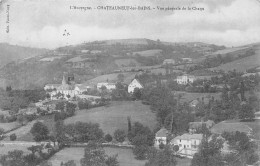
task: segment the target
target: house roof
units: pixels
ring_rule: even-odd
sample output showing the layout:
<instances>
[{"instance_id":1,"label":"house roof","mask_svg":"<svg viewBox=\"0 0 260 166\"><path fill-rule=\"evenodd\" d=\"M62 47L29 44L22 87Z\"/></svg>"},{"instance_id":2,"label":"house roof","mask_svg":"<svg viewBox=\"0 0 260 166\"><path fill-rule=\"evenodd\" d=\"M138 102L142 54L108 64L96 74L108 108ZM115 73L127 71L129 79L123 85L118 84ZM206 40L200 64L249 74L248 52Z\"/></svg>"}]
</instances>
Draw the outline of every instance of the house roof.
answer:
<instances>
[{"instance_id":1,"label":"house roof","mask_svg":"<svg viewBox=\"0 0 260 166\"><path fill-rule=\"evenodd\" d=\"M130 84L135 80L137 81L137 83L139 83L143 88L143 85L139 80L135 78L135 79L134 78Z\"/></svg>"},{"instance_id":2,"label":"house roof","mask_svg":"<svg viewBox=\"0 0 260 166\"><path fill-rule=\"evenodd\" d=\"M217 134L222 134L224 132L235 132L237 131L246 133L250 133L252 130L249 126L242 124L238 122L233 123L221 122L217 124L211 128L211 132Z\"/></svg>"},{"instance_id":3,"label":"house roof","mask_svg":"<svg viewBox=\"0 0 260 166\"><path fill-rule=\"evenodd\" d=\"M163 128L162 128L156 133L156 137L166 137L168 133L169 133L167 129Z\"/></svg>"},{"instance_id":4,"label":"house roof","mask_svg":"<svg viewBox=\"0 0 260 166\"><path fill-rule=\"evenodd\" d=\"M172 141L180 139L183 140L190 140L191 139L202 140L203 136L203 134L193 134L185 133L185 134L175 137Z\"/></svg>"}]
</instances>

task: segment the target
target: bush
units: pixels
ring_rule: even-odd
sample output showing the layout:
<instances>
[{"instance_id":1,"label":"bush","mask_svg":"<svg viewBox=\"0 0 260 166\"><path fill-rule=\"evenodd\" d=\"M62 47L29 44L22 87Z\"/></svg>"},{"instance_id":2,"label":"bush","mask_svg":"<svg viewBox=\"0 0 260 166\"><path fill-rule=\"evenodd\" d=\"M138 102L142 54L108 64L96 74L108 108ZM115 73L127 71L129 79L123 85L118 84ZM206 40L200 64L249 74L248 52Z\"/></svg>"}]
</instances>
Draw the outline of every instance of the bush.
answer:
<instances>
[{"instance_id":1,"label":"bush","mask_svg":"<svg viewBox=\"0 0 260 166\"><path fill-rule=\"evenodd\" d=\"M125 141L126 134L124 130L121 130L119 129L114 132L114 137L116 141L121 142L121 143Z\"/></svg>"},{"instance_id":2,"label":"bush","mask_svg":"<svg viewBox=\"0 0 260 166\"><path fill-rule=\"evenodd\" d=\"M160 150L161 149L164 149L165 145L161 142L159 145Z\"/></svg>"},{"instance_id":3,"label":"bush","mask_svg":"<svg viewBox=\"0 0 260 166\"><path fill-rule=\"evenodd\" d=\"M17 137L15 133L10 135L10 140L13 141L17 139Z\"/></svg>"},{"instance_id":4,"label":"bush","mask_svg":"<svg viewBox=\"0 0 260 166\"><path fill-rule=\"evenodd\" d=\"M136 159L140 160L144 160L146 157L146 155L148 151L148 146L146 145L143 145L139 146L135 146L134 150L133 148L133 153L136 157Z\"/></svg>"},{"instance_id":5,"label":"bush","mask_svg":"<svg viewBox=\"0 0 260 166\"><path fill-rule=\"evenodd\" d=\"M112 137L110 134L106 134L105 137L105 141L107 142L111 142L113 138Z\"/></svg>"}]
</instances>

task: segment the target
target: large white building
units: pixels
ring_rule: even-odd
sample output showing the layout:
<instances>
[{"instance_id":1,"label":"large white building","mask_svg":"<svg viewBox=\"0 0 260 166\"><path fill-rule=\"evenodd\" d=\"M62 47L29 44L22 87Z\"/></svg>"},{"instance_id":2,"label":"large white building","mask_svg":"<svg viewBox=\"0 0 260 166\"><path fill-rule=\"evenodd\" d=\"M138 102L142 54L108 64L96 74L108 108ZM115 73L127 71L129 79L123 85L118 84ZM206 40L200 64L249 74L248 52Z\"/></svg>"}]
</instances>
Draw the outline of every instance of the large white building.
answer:
<instances>
[{"instance_id":1,"label":"large white building","mask_svg":"<svg viewBox=\"0 0 260 166\"><path fill-rule=\"evenodd\" d=\"M179 145L179 149L177 153L179 155L190 158L193 158L193 155L198 151L200 143L201 143L203 136L202 134L193 134L185 133L184 135L178 136L171 140L170 144L173 146L177 145L178 147Z\"/></svg>"},{"instance_id":2,"label":"large white building","mask_svg":"<svg viewBox=\"0 0 260 166\"><path fill-rule=\"evenodd\" d=\"M107 90L112 91L114 89L116 89L116 84L115 83L101 82L102 83L97 83L97 89L101 90L103 88L101 87L106 87Z\"/></svg>"},{"instance_id":3,"label":"large white building","mask_svg":"<svg viewBox=\"0 0 260 166\"><path fill-rule=\"evenodd\" d=\"M181 84L185 85L189 83L193 83L195 81L195 77L194 76L185 74L186 75L178 76L177 77L177 83L180 84Z\"/></svg>"},{"instance_id":4,"label":"large white building","mask_svg":"<svg viewBox=\"0 0 260 166\"><path fill-rule=\"evenodd\" d=\"M128 86L128 93L133 93L135 88L142 89L143 87L143 85L136 79L134 79Z\"/></svg>"}]
</instances>

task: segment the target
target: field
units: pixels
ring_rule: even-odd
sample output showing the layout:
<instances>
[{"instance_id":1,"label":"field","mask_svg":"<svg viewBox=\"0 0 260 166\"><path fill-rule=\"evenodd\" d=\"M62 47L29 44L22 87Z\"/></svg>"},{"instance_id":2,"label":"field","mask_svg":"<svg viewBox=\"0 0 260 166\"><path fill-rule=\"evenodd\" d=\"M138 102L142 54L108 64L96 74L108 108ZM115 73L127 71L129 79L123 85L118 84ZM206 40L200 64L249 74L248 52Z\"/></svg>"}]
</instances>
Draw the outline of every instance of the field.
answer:
<instances>
[{"instance_id":1,"label":"field","mask_svg":"<svg viewBox=\"0 0 260 166\"><path fill-rule=\"evenodd\" d=\"M9 131L16 128L20 126L20 124L16 122L12 122L10 123L0 123L0 128L4 129L5 133L7 131Z\"/></svg>"},{"instance_id":2,"label":"field","mask_svg":"<svg viewBox=\"0 0 260 166\"><path fill-rule=\"evenodd\" d=\"M88 110L84 110L76 112L76 115L65 120L65 124L75 123L75 122L79 121L84 122L88 122L99 123L101 128L104 132L104 133L108 133L113 134L116 129L122 129L127 130L127 116L131 117L132 124L133 123L137 121L148 127L153 130L155 127L156 123L155 114L151 112L151 111L148 105L144 105L139 101L120 101L118 102L113 102L107 107L101 107L95 108Z\"/></svg>"},{"instance_id":3,"label":"field","mask_svg":"<svg viewBox=\"0 0 260 166\"><path fill-rule=\"evenodd\" d=\"M3 155L8 154L9 151L17 150L21 150L25 153L23 154L27 154L30 152L26 149L32 145L21 145L13 144L15 145L7 144L9 145L0 146L0 156Z\"/></svg>"},{"instance_id":4,"label":"field","mask_svg":"<svg viewBox=\"0 0 260 166\"><path fill-rule=\"evenodd\" d=\"M236 60L226 64L224 64L214 68L211 68L211 70L218 70L231 71L235 69L237 71L244 72L248 69L255 68L253 67L258 67L260 64L259 65L260 59L260 47L258 47L256 51L255 55L254 55L240 59Z\"/></svg>"},{"instance_id":5,"label":"field","mask_svg":"<svg viewBox=\"0 0 260 166\"><path fill-rule=\"evenodd\" d=\"M250 126L248 127L252 128L254 136L260 141L260 120L256 120L251 122L241 122L237 120L229 120L231 121L227 121L227 123L236 123L238 122L245 125Z\"/></svg>"},{"instance_id":6,"label":"field","mask_svg":"<svg viewBox=\"0 0 260 166\"><path fill-rule=\"evenodd\" d=\"M110 148L107 147L104 149L107 155L111 156L114 155L118 154L118 158L119 164L121 166L144 166L144 165L147 160L137 160L135 159L131 149ZM79 164L80 166L80 159L83 158L84 150L84 148L66 148L57 153L52 157L51 157L49 161L51 162L53 166L60 166L61 161L65 162L70 160L74 160L78 166ZM191 161L190 159L177 159L178 163L177 166L189 166Z\"/></svg>"},{"instance_id":7,"label":"field","mask_svg":"<svg viewBox=\"0 0 260 166\"><path fill-rule=\"evenodd\" d=\"M7 133L7 134L4 135L7 136L7 137L3 140L8 141L10 140L9 136L14 133L15 134L16 134L18 142L19 141L32 141L32 134L31 136L30 131L33 125L36 121L36 120L29 122L28 124L17 129Z\"/></svg>"},{"instance_id":8,"label":"field","mask_svg":"<svg viewBox=\"0 0 260 166\"><path fill-rule=\"evenodd\" d=\"M225 54L237 52L246 50L250 47L243 46L245 47L241 47L229 48L217 51L207 56L215 56L219 54L221 55L225 55Z\"/></svg>"},{"instance_id":9,"label":"field","mask_svg":"<svg viewBox=\"0 0 260 166\"><path fill-rule=\"evenodd\" d=\"M107 80L110 82L116 82L118 80L117 77L119 73L114 73L112 74L102 75L92 79L88 80L82 84L91 85L96 85L98 83L103 82L107 82ZM136 72L127 72L125 73L120 73L123 74L125 77L124 81L125 83L129 83L133 80L131 79L134 79Z\"/></svg>"},{"instance_id":10,"label":"field","mask_svg":"<svg viewBox=\"0 0 260 166\"><path fill-rule=\"evenodd\" d=\"M132 67L136 66L140 66L142 64L138 63L135 59L116 59L115 62L118 67L125 67L130 66L128 67L132 66Z\"/></svg>"},{"instance_id":11,"label":"field","mask_svg":"<svg viewBox=\"0 0 260 166\"><path fill-rule=\"evenodd\" d=\"M133 52L133 55L137 54L141 54L140 55L145 57L154 56L162 56L161 52L163 51L159 49L152 49L154 50L149 50L137 52Z\"/></svg>"}]
</instances>

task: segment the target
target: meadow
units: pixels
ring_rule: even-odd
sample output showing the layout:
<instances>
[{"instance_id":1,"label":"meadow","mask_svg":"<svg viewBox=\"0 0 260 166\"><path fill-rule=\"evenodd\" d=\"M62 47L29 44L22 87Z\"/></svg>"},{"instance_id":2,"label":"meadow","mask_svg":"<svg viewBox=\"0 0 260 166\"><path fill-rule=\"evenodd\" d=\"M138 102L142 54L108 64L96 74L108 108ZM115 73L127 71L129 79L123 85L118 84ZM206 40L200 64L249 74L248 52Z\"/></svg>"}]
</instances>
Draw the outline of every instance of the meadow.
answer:
<instances>
[{"instance_id":1,"label":"meadow","mask_svg":"<svg viewBox=\"0 0 260 166\"><path fill-rule=\"evenodd\" d=\"M137 121L148 127L153 130L155 127L156 123L156 119L155 114L151 112L150 108L148 105L144 105L139 101L114 101L108 106L98 107L93 109L77 111L75 116L69 118L65 120L65 124L75 123L75 122L79 121L84 122L88 122L99 123L101 128L104 132L105 133L113 134L116 129L122 129L127 130L127 117L130 116L131 118L132 123L136 122Z\"/></svg>"}]
</instances>

